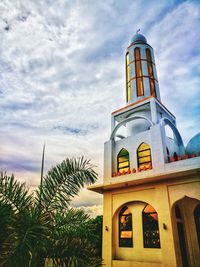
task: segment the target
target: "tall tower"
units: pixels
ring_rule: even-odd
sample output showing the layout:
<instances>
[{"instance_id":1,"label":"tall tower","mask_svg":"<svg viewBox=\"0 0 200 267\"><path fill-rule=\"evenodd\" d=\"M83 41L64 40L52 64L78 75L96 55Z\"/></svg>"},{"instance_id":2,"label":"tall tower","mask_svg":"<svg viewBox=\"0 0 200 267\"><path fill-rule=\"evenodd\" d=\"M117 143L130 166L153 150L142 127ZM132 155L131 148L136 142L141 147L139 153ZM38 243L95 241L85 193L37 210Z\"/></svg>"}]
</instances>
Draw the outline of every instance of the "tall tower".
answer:
<instances>
[{"instance_id":1,"label":"tall tower","mask_svg":"<svg viewBox=\"0 0 200 267\"><path fill-rule=\"evenodd\" d=\"M200 258L200 133L193 137L185 148L180 134L176 126L176 118L161 102L153 49L142 34L136 33L133 37L125 55L126 75L126 106L116 111L111 114L111 134L109 140L104 145L104 175L103 184L89 187L89 189L104 195L103 228L103 258L105 266L120 267L132 266L143 267L199 267Z\"/></svg>"},{"instance_id":2,"label":"tall tower","mask_svg":"<svg viewBox=\"0 0 200 267\"><path fill-rule=\"evenodd\" d=\"M152 47L148 44L146 39L143 35L136 33L138 34L134 35L129 46L128 45L126 56L126 99L127 103L132 103L150 96L156 97L159 101L160 99L158 81L156 71L154 55Z\"/></svg>"}]
</instances>

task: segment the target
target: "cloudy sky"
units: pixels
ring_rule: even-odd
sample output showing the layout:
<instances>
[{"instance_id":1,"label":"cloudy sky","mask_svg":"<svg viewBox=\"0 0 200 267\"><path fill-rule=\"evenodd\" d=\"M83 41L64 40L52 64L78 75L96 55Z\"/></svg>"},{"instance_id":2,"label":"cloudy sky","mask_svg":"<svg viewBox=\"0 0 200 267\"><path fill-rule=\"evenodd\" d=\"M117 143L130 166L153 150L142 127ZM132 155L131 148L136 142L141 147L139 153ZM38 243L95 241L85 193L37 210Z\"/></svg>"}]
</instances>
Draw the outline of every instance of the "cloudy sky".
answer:
<instances>
[{"instance_id":1,"label":"cloudy sky","mask_svg":"<svg viewBox=\"0 0 200 267\"><path fill-rule=\"evenodd\" d=\"M161 1L145 0L41 0L0 0L0 7L0 170L6 170L8 174L14 173L16 177L31 186L37 185L39 180L41 163L42 147L46 142L45 170L68 157L83 155L87 158L92 159L92 163L96 165L96 170L99 174L99 182L102 182L103 160L103 143L110 137L110 115L112 111L125 106L125 74L124 59L126 48L137 29L141 28L141 33L145 35L149 43L154 49L162 102L176 116L178 128L182 135L185 145L200 129L200 31L200 1L193 1L165 0ZM74 205L84 207L89 212L93 211L97 214L101 213L102 198L97 194L84 190L76 200Z\"/></svg>"}]
</instances>

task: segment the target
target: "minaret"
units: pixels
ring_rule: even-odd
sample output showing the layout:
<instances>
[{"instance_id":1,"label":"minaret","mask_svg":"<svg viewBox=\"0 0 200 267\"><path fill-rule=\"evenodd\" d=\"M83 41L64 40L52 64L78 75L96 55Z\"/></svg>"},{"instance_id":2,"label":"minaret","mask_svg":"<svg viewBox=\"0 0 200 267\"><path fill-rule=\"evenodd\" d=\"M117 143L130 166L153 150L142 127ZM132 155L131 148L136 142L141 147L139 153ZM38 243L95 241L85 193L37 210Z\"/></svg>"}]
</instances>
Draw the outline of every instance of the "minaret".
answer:
<instances>
[{"instance_id":1,"label":"minaret","mask_svg":"<svg viewBox=\"0 0 200 267\"><path fill-rule=\"evenodd\" d=\"M133 37L127 49L126 56L126 99L127 105L124 107L112 113L111 122L111 132L110 141L105 143L105 150L107 155L105 159L104 179L106 179L121 172L131 171L131 169L146 168L152 167L161 170L166 162L168 162L170 157L179 155L184 156L185 150L182 139L176 127L176 118L161 102L157 75L153 49L147 42L145 37L137 32ZM132 150L132 165L129 159L128 166L120 168L125 164L118 164L115 159L120 157L121 150L128 155L128 151ZM138 161L138 150L144 142L143 149L149 149L149 155L147 163L141 164ZM173 136L173 138L169 138L166 133L166 126L169 126ZM122 135L121 129L125 127L125 130Z\"/></svg>"},{"instance_id":2,"label":"minaret","mask_svg":"<svg viewBox=\"0 0 200 267\"><path fill-rule=\"evenodd\" d=\"M160 96L157 76L156 71L154 55L153 49L147 42L146 38L141 34L137 32L133 37L130 44L127 49L126 56L126 99L127 103L133 103L137 101L145 98L149 96L152 96L160 100Z\"/></svg>"},{"instance_id":3,"label":"minaret","mask_svg":"<svg viewBox=\"0 0 200 267\"><path fill-rule=\"evenodd\" d=\"M128 267L132 266L145 267L199 267L200 257L200 172L200 133L194 136L185 148L180 134L176 126L176 117L161 103L153 49L147 42L145 37L137 32L133 37L126 51L126 105L111 113L111 134L109 140L104 145L104 175L102 184L90 186L90 190L103 194L103 258L105 267ZM167 130L171 130L170 137Z\"/></svg>"}]
</instances>

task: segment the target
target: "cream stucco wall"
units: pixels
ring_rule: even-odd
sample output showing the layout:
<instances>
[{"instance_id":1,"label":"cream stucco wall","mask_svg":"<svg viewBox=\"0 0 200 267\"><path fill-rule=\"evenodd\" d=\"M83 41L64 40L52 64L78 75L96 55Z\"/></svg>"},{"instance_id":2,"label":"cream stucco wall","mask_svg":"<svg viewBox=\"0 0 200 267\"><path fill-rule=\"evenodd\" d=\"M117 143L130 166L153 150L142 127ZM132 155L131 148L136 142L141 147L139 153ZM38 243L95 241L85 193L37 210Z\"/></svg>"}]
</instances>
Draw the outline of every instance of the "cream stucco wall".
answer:
<instances>
[{"instance_id":1,"label":"cream stucco wall","mask_svg":"<svg viewBox=\"0 0 200 267\"><path fill-rule=\"evenodd\" d=\"M104 206L103 239L103 257L105 266L122 267L132 266L145 267L151 266L176 267L181 267L176 262L180 263L180 252L175 247L177 244L177 238L173 230L172 209L174 203L186 196L200 201L200 179L198 175L196 177L192 176L170 180L156 182L146 183L142 185L130 186L109 191L104 193ZM142 210L146 202L154 207L158 213L161 248L143 248L142 215ZM120 209L126 204L130 208L133 218L133 238L134 248L119 248L118 225L118 216ZM192 266L198 267L197 263L197 258L198 250L192 249L192 255L196 260L192 260ZM195 226L193 223L193 229ZM194 235L192 238L195 239Z\"/></svg>"}]
</instances>

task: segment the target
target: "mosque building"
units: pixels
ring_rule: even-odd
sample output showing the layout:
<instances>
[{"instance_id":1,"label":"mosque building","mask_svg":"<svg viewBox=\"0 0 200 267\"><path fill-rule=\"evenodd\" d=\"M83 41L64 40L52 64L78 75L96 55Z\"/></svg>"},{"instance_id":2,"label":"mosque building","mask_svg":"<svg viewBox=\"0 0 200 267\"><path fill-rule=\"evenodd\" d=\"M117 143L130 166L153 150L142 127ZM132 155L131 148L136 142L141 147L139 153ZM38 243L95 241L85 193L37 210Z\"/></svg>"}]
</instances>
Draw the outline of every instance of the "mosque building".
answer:
<instances>
[{"instance_id":1,"label":"mosque building","mask_svg":"<svg viewBox=\"0 0 200 267\"><path fill-rule=\"evenodd\" d=\"M104 175L103 184L90 186L90 190L103 194L103 256L104 266L112 267L200 267L200 133L194 136L185 147L180 134L176 126L176 118L163 104L160 97L159 87L153 49L147 42L146 38L137 32L133 37L126 53L126 106L113 112L111 116L111 133L110 138L104 145Z\"/></svg>"}]
</instances>

